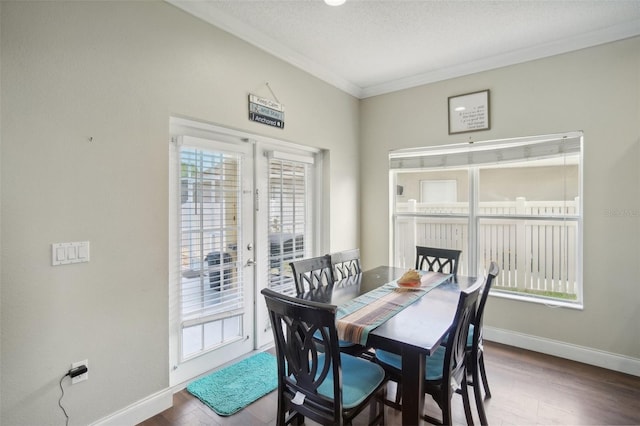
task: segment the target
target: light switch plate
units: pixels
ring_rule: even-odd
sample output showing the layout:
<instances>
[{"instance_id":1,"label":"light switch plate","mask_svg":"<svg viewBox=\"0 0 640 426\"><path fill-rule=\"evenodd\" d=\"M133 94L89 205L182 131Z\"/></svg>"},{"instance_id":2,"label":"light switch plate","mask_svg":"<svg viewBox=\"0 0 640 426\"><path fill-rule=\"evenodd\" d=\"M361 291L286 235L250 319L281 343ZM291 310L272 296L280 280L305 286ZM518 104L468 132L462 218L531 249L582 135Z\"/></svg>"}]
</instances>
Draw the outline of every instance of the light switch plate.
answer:
<instances>
[{"instance_id":1,"label":"light switch plate","mask_svg":"<svg viewBox=\"0 0 640 426\"><path fill-rule=\"evenodd\" d=\"M90 248L89 241L85 241L81 242L55 243L51 246L52 265L54 266L67 264L88 262L90 259Z\"/></svg>"}]
</instances>

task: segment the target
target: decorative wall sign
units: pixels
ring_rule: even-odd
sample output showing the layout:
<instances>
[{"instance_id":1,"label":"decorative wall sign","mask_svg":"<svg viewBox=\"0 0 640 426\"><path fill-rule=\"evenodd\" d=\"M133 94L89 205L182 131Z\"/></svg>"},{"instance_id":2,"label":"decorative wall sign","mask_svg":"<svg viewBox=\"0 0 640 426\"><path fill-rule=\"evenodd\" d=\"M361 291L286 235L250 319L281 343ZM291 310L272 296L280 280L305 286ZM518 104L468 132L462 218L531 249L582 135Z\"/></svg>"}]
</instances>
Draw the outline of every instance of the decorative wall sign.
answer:
<instances>
[{"instance_id":1,"label":"decorative wall sign","mask_svg":"<svg viewBox=\"0 0 640 426\"><path fill-rule=\"evenodd\" d=\"M462 95L454 96L448 98L448 112L449 134L463 133L490 129L489 90L476 92Z\"/></svg>"},{"instance_id":2,"label":"decorative wall sign","mask_svg":"<svg viewBox=\"0 0 640 426\"><path fill-rule=\"evenodd\" d=\"M259 122L271 126L283 129L284 127L284 106L278 102L265 98L259 97L255 95L249 94L249 120Z\"/></svg>"}]
</instances>

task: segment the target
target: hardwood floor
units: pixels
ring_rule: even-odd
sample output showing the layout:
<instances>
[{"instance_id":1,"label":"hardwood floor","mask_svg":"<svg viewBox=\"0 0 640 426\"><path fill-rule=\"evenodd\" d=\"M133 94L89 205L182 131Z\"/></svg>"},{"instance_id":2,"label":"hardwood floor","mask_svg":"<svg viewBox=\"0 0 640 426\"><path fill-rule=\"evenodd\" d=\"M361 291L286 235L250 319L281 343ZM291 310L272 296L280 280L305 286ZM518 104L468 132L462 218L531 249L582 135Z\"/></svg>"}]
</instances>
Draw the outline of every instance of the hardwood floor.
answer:
<instances>
[{"instance_id":1,"label":"hardwood floor","mask_svg":"<svg viewBox=\"0 0 640 426\"><path fill-rule=\"evenodd\" d=\"M485 359L492 398L484 401L489 424L496 425L640 425L640 377L628 375L563 359L490 342L485 342ZM275 425L277 407L275 391L252 404L235 415L227 417L219 416L183 389L174 395L174 406L167 410L141 423L140 426L240 425ZM460 395L453 395L454 424L465 424L465 420ZM386 407L387 425L401 425L401 417L399 411ZM441 413L431 398L426 396L425 410L439 418ZM365 410L353 424L367 424L369 410ZM394 395L394 384L389 384L389 394ZM475 424L479 423L474 407ZM307 420L306 424L315 424Z\"/></svg>"}]
</instances>

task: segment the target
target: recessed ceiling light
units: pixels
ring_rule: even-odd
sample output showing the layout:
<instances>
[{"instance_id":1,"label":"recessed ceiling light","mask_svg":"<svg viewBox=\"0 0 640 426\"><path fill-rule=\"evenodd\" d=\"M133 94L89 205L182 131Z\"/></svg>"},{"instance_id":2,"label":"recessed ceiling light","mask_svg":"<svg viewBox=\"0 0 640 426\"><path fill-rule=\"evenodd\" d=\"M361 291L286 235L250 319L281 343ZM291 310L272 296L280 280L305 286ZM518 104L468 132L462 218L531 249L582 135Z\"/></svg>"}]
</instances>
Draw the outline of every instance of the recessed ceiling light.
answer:
<instances>
[{"instance_id":1,"label":"recessed ceiling light","mask_svg":"<svg viewBox=\"0 0 640 426\"><path fill-rule=\"evenodd\" d=\"M334 6L339 6L345 3L346 0L324 0L324 1L327 5Z\"/></svg>"}]
</instances>

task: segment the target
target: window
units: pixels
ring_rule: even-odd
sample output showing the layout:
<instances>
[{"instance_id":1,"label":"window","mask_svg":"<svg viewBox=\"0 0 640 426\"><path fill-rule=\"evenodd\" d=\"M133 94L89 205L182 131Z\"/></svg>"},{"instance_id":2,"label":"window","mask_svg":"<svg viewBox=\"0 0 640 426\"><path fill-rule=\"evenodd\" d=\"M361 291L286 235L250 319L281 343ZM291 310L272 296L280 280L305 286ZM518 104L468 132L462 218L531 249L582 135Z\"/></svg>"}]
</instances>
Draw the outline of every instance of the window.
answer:
<instances>
[{"instance_id":1,"label":"window","mask_svg":"<svg viewBox=\"0 0 640 426\"><path fill-rule=\"evenodd\" d=\"M496 261L502 270L494 285L493 293L509 297L575 307L582 306L581 276L582 230L581 196L582 186L582 133L572 133L395 151L390 154L390 178L394 189L398 184L404 188L402 195L392 194L393 262L395 266L410 267L415 263L415 245L461 249L460 275L482 275L491 261ZM456 192L448 189L445 196L437 196L429 202L424 202L424 182L448 182L448 188L458 188L454 200L450 196Z\"/></svg>"},{"instance_id":2,"label":"window","mask_svg":"<svg viewBox=\"0 0 640 426\"><path fill-rule=\"evenodd\" d=\"M180 257L180 280L179 291L181 326L181 351L183 360L211 349L242 338L242 322L244 311L242 280L243 268L239 264L237 248L242 230L237 208L241 199L240 171L242 167L242 158L238 153L204 149L188 144L195 139L185 136L179 148L180 176L179 241Z\"/></svg>"},{"instance_id":3,"label":"window","mask_svg":"<svg viewBox=\"0 0 640 426\"><path fill-rule=\"evenodd\" d=\"M295 294L295 284L289 263L296 259L300 259L311 255L313 246L312 235L311 192L310 187L313 158L298 155L294 156L276 152L268 152L268 225L269 263L267 283L269 287L277 291L291 294Z\"/></svg>"}]
</instances>

